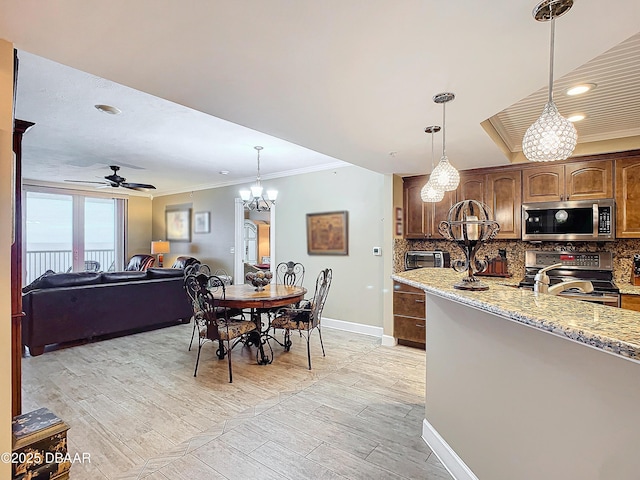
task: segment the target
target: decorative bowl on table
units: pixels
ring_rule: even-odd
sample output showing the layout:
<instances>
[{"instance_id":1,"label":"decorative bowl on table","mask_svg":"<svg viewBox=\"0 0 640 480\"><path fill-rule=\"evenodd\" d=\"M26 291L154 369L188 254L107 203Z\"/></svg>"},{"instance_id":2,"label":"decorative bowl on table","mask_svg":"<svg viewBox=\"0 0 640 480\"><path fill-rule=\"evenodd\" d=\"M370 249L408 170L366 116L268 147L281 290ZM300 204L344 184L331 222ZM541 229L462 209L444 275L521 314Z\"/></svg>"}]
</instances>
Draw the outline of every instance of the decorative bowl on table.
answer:
<instances>
[{"instance_id":1,"label":"decorative bowl on table","mask_svg":"<svg viewBox=\"0 0 640 480\"><path fill-rule=\"evenodd\" d=\"M272 272L268 271L264 272L261 271L257 272L250 272L246 274L245 279L251 283L252 285L256 287L255 291L260 291L264 290L264 286L270 283L272 278Z\"/></svg>"}]
</instances>

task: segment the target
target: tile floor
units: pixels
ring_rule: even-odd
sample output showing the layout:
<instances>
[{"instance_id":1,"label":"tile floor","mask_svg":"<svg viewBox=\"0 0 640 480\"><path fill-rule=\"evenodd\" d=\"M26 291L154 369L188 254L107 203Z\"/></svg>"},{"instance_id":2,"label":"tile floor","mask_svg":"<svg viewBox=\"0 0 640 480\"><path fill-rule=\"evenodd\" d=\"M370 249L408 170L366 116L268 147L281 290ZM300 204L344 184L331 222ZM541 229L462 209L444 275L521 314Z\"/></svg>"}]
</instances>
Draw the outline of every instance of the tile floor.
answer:
<instances>
[{"instance_id":1,"label":"tile floor","mask_svg":"<svg viewBox=\"0 0 640 480\"><path fill-rule=\"evenodd\" d=\"M72 465L71 480L140 479L156 480L233 479L452 479L420 437L424 415L425 351L400 346L391 348L380 346L379 339L325 328L323 334L327 356L322 357L317 335L312 338L313 371L306 368L306 344L303 338L292 334L293 346L289 353L274 344L275 358L272 365L262 366L255 364L255 348L238 348L233 351L234 383L228 384L226 360L218 361L213 344L204 345L197 378L192 376L197 350L188 351L191 325L181 325L48 352L41 356L23 358L23 412L46 406L71 425L68 435L70 453L89 453L92 461Z\"/></svg>"}]
</instances>

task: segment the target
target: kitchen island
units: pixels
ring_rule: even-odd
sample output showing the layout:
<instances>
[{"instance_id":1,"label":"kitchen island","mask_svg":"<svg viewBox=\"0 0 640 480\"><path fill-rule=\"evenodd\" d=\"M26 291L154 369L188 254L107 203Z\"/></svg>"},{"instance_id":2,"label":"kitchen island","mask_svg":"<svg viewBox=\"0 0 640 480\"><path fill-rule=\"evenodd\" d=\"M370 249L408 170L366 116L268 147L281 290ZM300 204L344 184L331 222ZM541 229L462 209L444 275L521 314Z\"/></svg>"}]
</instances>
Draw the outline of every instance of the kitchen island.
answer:
<instances>
[{"instance_id":1,"label":"kitchen island","mask_svg":"<svg viewBox=\"0 0 640 480\"><path fill-rule=\"evenodd\" d=\"M505 480L562 479L640 479L640 457L637 453L637 436L640 431L640 313L532 292L492 283L489 290L478 292L456 290L451 286L463 276L449 269L419 269L393 275L394 280L423 289L426 293L426 350L427 358L425 419L423 425L423 437L457 479Z\"/></svg>"}]
</instances>

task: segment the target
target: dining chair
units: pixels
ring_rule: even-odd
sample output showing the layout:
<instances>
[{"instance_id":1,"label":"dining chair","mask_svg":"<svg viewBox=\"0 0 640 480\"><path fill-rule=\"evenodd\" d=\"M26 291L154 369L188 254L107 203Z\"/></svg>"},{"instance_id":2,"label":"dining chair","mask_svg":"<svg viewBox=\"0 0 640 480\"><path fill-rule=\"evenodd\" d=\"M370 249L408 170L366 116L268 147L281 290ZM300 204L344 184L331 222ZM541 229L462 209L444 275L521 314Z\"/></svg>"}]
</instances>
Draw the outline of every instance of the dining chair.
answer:
<instances>
[{"instance_id":1,"label":"dining chair","mask_svg":"<svg viewBox=\"0 0 640 480\"><path fill-rule=\"evenodd\" d=\"M209 265L199 263L190 265L185 268L184 287L192 306L193 316L194 321L191 339L188 350L191 350L196 331L198 327L198 321L201 321L202 311L199 305L196 294L200 287L198 277L202 275L207 276L207 283L211 286L219 281L226 285L230 284L225 276L211 275ZM241 309L233 308L228 309L229 318L237 316L243 313ZM221 311L226 307L218 307ZM216 273L223 270L217 269Z\"/></svg>"},{"instance_id":2,"label":"dining chair","mask_svg":"<svg viewBox=\"0 0 640 480\"><path fill-rule=\"evenodd\" d=\"M199 346L194 373L196 377L202 345L208 341L218 341L218 348L216 352L219 359L228 358L229 382L232 383L232 369L231 352L238 343L245 341L250 333L257 331L257 326L253 321L242 318L230 318L228 309L219 304L225 300L225 283L218 277L200 274L195 276L190 276L188 281L195 292L196 301L201 313L197 319L194 317L199 333Z\"/></svg>"},{"instance_id":3,"label":"dining chair","mask_svg":"<svg viewBox=\"0 0 640 480\"><path fill-rule=\"evenodd\" d=\"M327 268L321 271L317 277L315 291L313 298L309 300L304 300L300 302L299 306L280 309L273 320L271 322L271 326L275 329L284 329L284 343L280 343L286 351L289 351L292 344L290 337L291 330L298 330L305 337L307 344L308 367L311 371L310 336L314 329L318 330L323 356L325 356L325 352L323 344L320 324L323 310L331 284L332 278L332 270Z\"/></svg>"},{"instance_id":4,"label":"dining chair","mask_svg":"<svg viewBox=\"0 0 640 480\"><path fill-rule=\"evenodd\" d=\"M279 284L291 286L302 286L304 281L305 269L302 264L291 261L279 263L276 268L276 283Z\"/></svg>"}]
</instances>

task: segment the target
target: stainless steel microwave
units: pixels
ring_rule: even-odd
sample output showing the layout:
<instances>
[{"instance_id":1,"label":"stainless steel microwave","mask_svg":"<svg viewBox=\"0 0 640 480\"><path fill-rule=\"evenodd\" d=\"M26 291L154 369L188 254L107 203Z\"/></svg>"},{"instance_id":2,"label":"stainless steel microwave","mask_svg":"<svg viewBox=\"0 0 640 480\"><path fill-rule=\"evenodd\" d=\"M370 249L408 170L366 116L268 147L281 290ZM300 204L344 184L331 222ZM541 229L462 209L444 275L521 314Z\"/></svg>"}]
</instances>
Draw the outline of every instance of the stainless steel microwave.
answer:
<instances>
[{"instance_id":1,"label":"stainless steel microwave","mask_svg":"<svg viewBox=\"0 0 640 480\"><path fill-rule=\"evenodd\" d=\"M587 200L560 202L545 202L526 204L522 204L522 239L526 241L611 241L615 239L615 201L611 199L604 199L600 200Z\"/></svg>"},{"instance_id":2,"label":"stainless steel microwave","mask_svg":"<svg viewBox=\"0 0 640 480\"><path fill-rule=\"evenodd\" d=\"M450 265L450 255L448 252L438 251L409 251L405 253L405 270L411 270L413 269L430 267L435 268L448 268Z\"/></svg>"}]
</instances>

